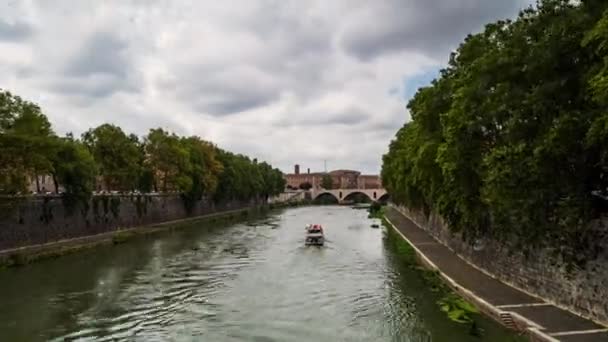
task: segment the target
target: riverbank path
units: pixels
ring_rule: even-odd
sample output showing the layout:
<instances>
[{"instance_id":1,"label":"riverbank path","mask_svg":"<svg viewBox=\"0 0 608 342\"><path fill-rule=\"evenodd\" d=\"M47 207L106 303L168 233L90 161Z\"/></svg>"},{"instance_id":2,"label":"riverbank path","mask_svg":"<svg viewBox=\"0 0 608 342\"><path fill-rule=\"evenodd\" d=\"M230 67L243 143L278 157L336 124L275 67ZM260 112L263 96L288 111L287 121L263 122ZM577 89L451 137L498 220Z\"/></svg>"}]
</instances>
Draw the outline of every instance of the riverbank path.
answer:
<instances>
[{"instance_id":1,"label":"riverbank path","mask_svg":"<svg viewBox=\"0 0 608 342\"><path fill-rule=\"evenodd\" d=\"M546 335L548 341L574 342L608 342L608 328L600 325L557 307L503 283L477 269L462 259L455 253L437 241L408 218L394 208L387 207L385 216L396 229L422 254L446 276L484 301L505 314L515 313L538 326L538 330L542 335Z\"/></svg>"}]
</instances>

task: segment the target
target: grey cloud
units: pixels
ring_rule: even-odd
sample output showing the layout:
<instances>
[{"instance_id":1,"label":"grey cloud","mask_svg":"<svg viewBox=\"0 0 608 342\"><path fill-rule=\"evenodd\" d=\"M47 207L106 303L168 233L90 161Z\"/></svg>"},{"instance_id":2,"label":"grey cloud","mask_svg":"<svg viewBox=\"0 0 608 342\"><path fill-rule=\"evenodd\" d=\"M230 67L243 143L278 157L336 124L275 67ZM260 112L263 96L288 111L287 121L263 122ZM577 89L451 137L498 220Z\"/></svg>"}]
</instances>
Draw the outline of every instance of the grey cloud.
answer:
<instances>
[{"instance_id":1,"label":"grey cloud","mask_svg":"<svg viewBox=\"0 0 608 342\"><path fill-rule=\"evenodd\" d=\"M505 0L432 0L416 1L390 0L368 9L367 15L363 15L367 22L361 22L351 26L342 37L342 45L348 53L362 60L369 60L387 53L403 50L417 50L431 57L445 59L452 48L468 34L482 29L483 25L494 20L511 17L530 0L509 1Z\"/></svg>"},{"instance_id":2,"label":"grey cloud","mask_svg":"<svg viewBox=\"0 0 608 342\"><path fill-rule=\"evenodd\" d=\"M143 135L151 127L167 127L186 134L197 134L242 153L265 158L289 169L296 162L318 169L326 158L332 168L359 168L364 172L373 172L379 168L379 161L395 131L408 119L407 112L386 89L401 89L402 78L415 74L417 69L440 67L439 61L471 31L480 29L484 22L513 15L523 0L340 0L282 1L278 0L234 1L126 1L86 2L65 0L24 2L8 17L24 19L16 24L0 21L0 40L19 41L0 57L0 83L15 87L14 91L31 98L50 92L46 103L41 103L59 132L67 127L76 133L101 122L110 121ZM403 53L403 61L396 61L395 53Z\"/></svg>"},{"instance_id":3,"label":"grey cloud","mask_svg":"<svg viewBox=\"0 0 608 342\"><path fill-rule=\"evenodd\" d=\"M277 126L284 127L320 126L333 125L353 126L367 122L371 117L373 115L358 107L351 107L338 111L315 112L311 113L302 112L295 114L290 112L288 117L283 117L277 122Z\"/></svg>"},{"instance_id":4,"label":"grey cloud","mask_svg":"<svg viewBox=\"0 0 608 342\"><path fill-rule=\"evenodd\" d=\"M77 102L83 102L82 97L87 101L96 98L103 98L120 91L135 91L133 65L127 53L127 44L114 34L107 32L97 32L87 39L75 56L69 59L63 70L61 77L51 83L53 90L59 93L77 95L81 98L73 98Z\"/></svg>"},{"instance_id":5,"label":"grey cloud","mask_svg":"<svg viewBox=\"0 0 608 342\"><path fill-rule=\"evenodd\" d=\"M371 131L375 131L379 134L385 134L386 131L395 132L405 123L405 114L403 120L389 120L378 122L372 124L367 128Z\"/></svg>"},{"instance_id":6,"label":"grey cloud","mask_svg":"<svg viewBox=\"0 0 608 342\"><path fill-rule=\"evenodd\" d=\"M261 50L246 54L237 66L227 62L213 66L203 63L191 65L179 65L173 71L173 79L160 86L175 93L180 102L190 105L195 111L217 117L221 117L239 113L268 105L279 100L282 92L290 92L305 100L312 100L316 95L328 91L322 86L323 74L328 67L328 62L333 56L331 21L311 18L303 14L306 4L302 5L296 2L270 1L259 1L268 6L259 6L248 16L229 21L226 25L230 26L235 25L238 30L247 29L247 35L254 37L261 43Z\"/></svg>"},{"instance_id":7,"label":"grey cloud","mask_svg":"<svg viewBox=\"0 0 608 342\"><path fill-rule=\"evenodd\" d=\"M194 106L200 111L217 117L222 116L239 113L248 110L254 109L268 104L277 99L276 94L268 93L245 92L235 93L234 92L221 95L219 99L201 100Z\"/></svg>"},{"instance_id":8,"label":"grey cloud","mask_svg":"<svg viewBox=\"0 0 608 342\"><path fill-rule=\"evenodd\" d=\"M94 74L107 74L122 78L126 77L128 70L131 66L125 52L127 45L115 35L105 32L99 32L90 37L83 46L82 49L66 67L65 72L70 75L78 77L87 76Z\"/></svg>"},{"instance_id":9,"label":"grey cloud","mask_svg":"<svg viewBox=\"0 0 608 342\"><path fill-rule=\"evenodd\" d=\"M118 91L135 91L134 87L123 79L112 75L97 74L99 75L92 75L89 77L73 78L63 78L58 80L52 84L53 89L58 93L77 95L86 99L95 98L104 98Z\"/></svg>"},{"instance_id":10,"label":"grey cloud","mask_svg":"<svg viewBox=\"0 0 608 342\"><path fill-rule=\"evenodd\" d=\"M357 108L350 108L350 109L340 112L334 115L331 115L327 117L323 118L324 121L330 124L353 125L361 123L367 120L371 115L361 109Z\"/></svg>"},{"instance_id":11,"label":"grey cloud","mask_svg":"<svg viewBox=\"0 0 608 342\"><path fill-rule=\"evenodd\" d=\"M267 105L280 98L280 84L276 82L275 77L251 66L229 66L223 69L211 68L198 65L187 65L179 69L172 80L160 83L162 88L174 93L181 102L190 104L195 111L217 117L235 114Z\"/></svg>"},{"instance_id":12,"label":"grey cloud","mask_svg":"<svg viewBox=\"0 0 608 342\"><path fill-rule=\"evenodd\" d=\"M378 135L386 134L386 132L396 132L405 122L410 120L410 116L408 111L406 110L405 105L402 108L398 107L388 112L379 120L377 119L369 123L368 128L371 131L375 131Z\"/></svg>"},{"instance_id":13,"label":"grey cloud","mask_svg":"<svg viewBox=\"0 0 608 342\"><path fill-rule=\"evenodd\" d=\"M283 80L285 89L297 92L299 96L309 99L326 91L318 85L323 82L323 74L330 66L327 61L334 59L336 50L333 44L337 23L334 17L321 17L317 14L310 14L309 7L313 7L317 4L306 2L299 2L268 0L260 0L263 6L259 6L242 24L253 35L259 38L265 46L263 53L255 58L255 64L261 70Z\"/></svg>"},{"instance_id":14,"label":"grey cloud","mask_svg":"<svg viewBox=\"0 0 608 342\"><path fill-rule=\"evenodd\" d=\"M301 59L309 55L323 55L329 53L332 47L332 23L315 16L307 16L306 7L312 4L304 2L274 1L261 1L274 9L269 11L266 6L261 6L245 21L245 25L255 34L265 41L277 48L280 53L288 57ZM292 59L285 59L284 63L291 63Z\"/></svg>"},{"instance_id":15,"label":"grey cloud","mask_svg":"<svg viewBox=\"0 0 608 342\"><path fill-rule=\"evenodd\" d=\"M0 41L20 41L25 39L29 37L33 34L33 28L29 25L23 22L10 23L1 19L0 20Z\"/></svg>"}]
</instances>

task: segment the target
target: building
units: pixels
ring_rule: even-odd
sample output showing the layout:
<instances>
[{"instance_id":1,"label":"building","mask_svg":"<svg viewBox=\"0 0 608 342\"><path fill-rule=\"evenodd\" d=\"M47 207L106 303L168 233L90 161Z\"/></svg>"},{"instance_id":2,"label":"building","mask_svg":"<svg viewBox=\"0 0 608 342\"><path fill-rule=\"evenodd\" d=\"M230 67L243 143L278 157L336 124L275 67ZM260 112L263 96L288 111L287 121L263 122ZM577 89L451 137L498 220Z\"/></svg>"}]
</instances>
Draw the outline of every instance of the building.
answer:
<instances>
[{"instance_id":1,"label":"building","mask_svg":"<svg viewBox=\"0 0 608 342\"><path fill-rule=\"evenodd\" d=\"M358 188L363 189L378 189L382 188L381 179L379 175L359 175L358 180Z\"/></svg>"},{"instance_id":2,"label":"building","mask_svg":"<svg viewBox=\"0 0 608 342\"><path fill-rule=\"evenodd\" d=\"M327 173L332 179L332 188L351 189L359 188L360 189L377 189L382 187L379 175L362 175L359 171L351 170L335 170ZM315 189L321 188L322 180L326 173L322 172L317 172L311 173L309 168L307 169L307 173L300 173L300 166L295 164L294 173L289 174L285 174L286 186L293 189L298 188L303 184L308 183Z\"/></svg>"},{"instance_id":3,"label":"building","mask_svg":"<svg viewBox=\"0 0 608 342\"><path fill-rule=\"evenodd\" d=\"M286 182L286 187L296 189L300 187L300 185L307 183L311 184L312 187L319 187L324 173L311 173L309 168L306 173L302 174L301 175L299 165L295 165L294 169L294 173L284 175Z\"/></svg>"}]
</instances>

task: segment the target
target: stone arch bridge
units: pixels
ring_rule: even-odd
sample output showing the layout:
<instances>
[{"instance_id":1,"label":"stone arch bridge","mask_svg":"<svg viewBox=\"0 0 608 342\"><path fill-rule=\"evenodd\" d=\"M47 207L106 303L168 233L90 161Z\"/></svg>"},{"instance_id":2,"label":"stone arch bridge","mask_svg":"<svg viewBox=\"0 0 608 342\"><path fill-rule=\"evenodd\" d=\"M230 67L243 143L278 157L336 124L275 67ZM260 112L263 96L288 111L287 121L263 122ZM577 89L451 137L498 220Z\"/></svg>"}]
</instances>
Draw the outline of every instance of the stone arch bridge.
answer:
<instances>
[{"instance_id":1,"label":"stone arch bridge","mask_svg":"<svg viewBox=\"0 0 608 342\"><path fill-rule=\"evenodd\" d=\"M337 199L338 203L342 203L348 200L349 197L356 194L362 194L368 197L372 201L381 201L387 199L388 195L387 191L381 187L376 189L333 189L329 190L323 189L311 189L311 198L314 200L323 195L330 195Z\"/></svg>"}]
</instances>

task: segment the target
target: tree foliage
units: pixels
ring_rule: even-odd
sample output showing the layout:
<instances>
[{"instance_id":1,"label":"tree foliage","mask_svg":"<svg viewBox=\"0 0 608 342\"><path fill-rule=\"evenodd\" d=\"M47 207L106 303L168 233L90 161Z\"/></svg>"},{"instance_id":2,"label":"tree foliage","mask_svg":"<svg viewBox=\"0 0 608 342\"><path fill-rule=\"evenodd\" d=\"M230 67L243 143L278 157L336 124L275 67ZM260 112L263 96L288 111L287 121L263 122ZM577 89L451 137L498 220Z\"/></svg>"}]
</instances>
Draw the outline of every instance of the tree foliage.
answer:
<instances>
[{"instance_id":1,"label":"tree foliage","mask_svg":"<svg viewBox=\"0 0 608 342\"><path fill-rule=\"evenodd\" d=\"M60 140L56 155L53 156L53 177L56 183L60 184L64 187L65 191L63 195L65 201L69 208L73 208L80 203L87 204L95 185L95 177L97 173L97 166L93 157L85 145L70 138L66 138Z\"/></svg>"},{"instance_id":2,"label":"tree foliage","mask_svg":"<svg viewBox=\"0 0 608 342\"><path fill-rule=\"evenodd\" d=\"M325 174L322 176L321 183L321 187L324 189L329 190L333 189L333 180L330 174Z\"/></svg>"},{"instance_id":3,"label":"tree foliage","mask_svg":"<svg viewBox=\"0 0 608 342\"><path fill-rule=\"evenodd\" d=\"M21 192L25 192L28 180L42 174L48 174L52 169L50 157L55 153L57 146L55 135L48 120L37 105L5 91L0 91L0 192L12 194Z\"/></svg>"},{"instance_id":4,"label":"tree foliage","mask_svg":"<svg viewBox=\"0 0 608 342\"><path fill-rule=\"evenodd\" d=\"M187 192L192 189L193 181L189 176L192 168L189 152L187 148L176 134L168 132L160 128L150 130L144 140L146 157L146 163L153 172L155 181L154 186L155 190L164 192L169 191L180 191Z\"/></svg>"},{"instance_id":5,"label":"tree foliage","mask_svg":"<svg viewBox=\"0 0 608 342\"><path fill-rule=\"evenodd\" d=\"M110 124L103 124L82 134L80 141L70 136L61 139L55 135L47 118L38 106L8 92L0 91L0 194L13 194L24 193L31 178L40 175L51 175L55 181L57 190L64 189L64 197L70 204L85 203L96 188L104 187L109 190L124 191L143 191L180 192L188 206L205 198L219 201L261 199L281 193L286 185L281 172L267 163L225 151L196 136L182 137L160 128L153 129L142 139L133 134L127 135L120 127Z\"/></svg>"},{"instance_id":6,"label":"tree foliage","mask_svg":"<svg viewBox=\"0 0 608 342\"><path fill-rule=\"evenodd\" d=\"M460 231L467 240L487 235L507 242L529 246L544 243L560 246L564 255L574 256L590 238L589 222L602 212L596 195L606 193L608 176L608 115L608 20L607 3L600 1L584 1L579 4L564 0L545 0L523 11L515 21L500 21L487 25L483 32L468 36L451 57L448 65L431 85L420 89L408 104L413 120L400 129L383 158L382 181L395 201L409 206L439 213L455 231Z\"/></svg>"},{"instance_id":7,"label":"tree foliage","mask_svg":"<svg viewBox=\"0 0 608 342\"><path fill-rule=\"evenodd\" d=\"M120 127L109 124L103 124L82 134L82 140L94 157L106 187L117 190L135 190L142 162L141 153L138 146L139 142L137 136L127 136Z\"/></svg>"},{"instance_id":8,"label":"tree foliage","mask_svg":"<svg viewBox=\"0 0 608 342\"><path fill-rule=\"evenodd\" d=\"M269 164L263 163L259 164L245 156L239 154L235 154L221 149L217 149L218 157L223 167L223 171L219 178L216 200L244 200L257 197L265 197L277 195L283 191L285 187L285 181L280 170L272 168Z\"/></svg>"},{"instance_id":9,"label":"tree foliage","mask_svg":"<svg viewBox=\"0 0 608 342\"><path fill-rule=\"evenodd\" d=\"M300 184L299 185L299 189L304 190L309 190L313 187L311 183L309 182L304 182Z\"/></svg>"}]
</instances>

